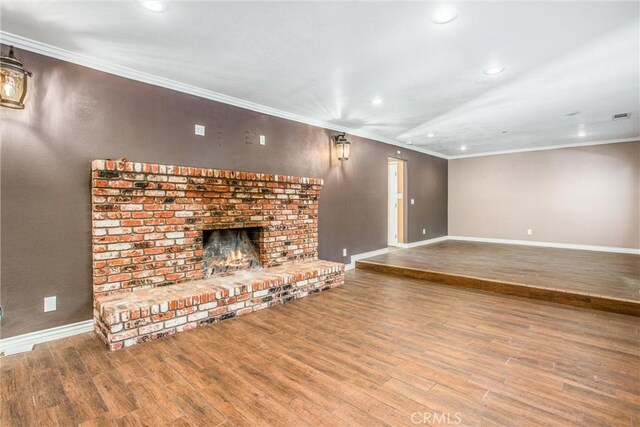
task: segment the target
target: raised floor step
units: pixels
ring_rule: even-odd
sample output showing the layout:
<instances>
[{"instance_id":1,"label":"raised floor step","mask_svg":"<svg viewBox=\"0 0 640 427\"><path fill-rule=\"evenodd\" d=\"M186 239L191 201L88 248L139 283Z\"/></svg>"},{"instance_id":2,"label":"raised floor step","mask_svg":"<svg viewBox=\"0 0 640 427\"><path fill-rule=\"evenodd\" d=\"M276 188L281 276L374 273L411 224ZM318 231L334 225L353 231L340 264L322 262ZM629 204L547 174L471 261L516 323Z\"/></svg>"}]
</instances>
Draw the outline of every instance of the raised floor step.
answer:
<instances>
[{"instance_id":1,"label":"raised floor step","mask_svg":"<svg viewBox=\"0 0 640 427\"><path fill-rule=\"evenodd\" d=\"M546 286L538 286L526 283L519 283L498 279L476 276L463 273L438 271L433 269L393 265L387 262L379 262L368 260L361 260L356 262L356 268L369 271L391 275L420 279L427 281L488 291L568 305L595 309L640 317L640 301L604 295L597 295L564 289L553 288Z\"/></svg>"}]
</instances>

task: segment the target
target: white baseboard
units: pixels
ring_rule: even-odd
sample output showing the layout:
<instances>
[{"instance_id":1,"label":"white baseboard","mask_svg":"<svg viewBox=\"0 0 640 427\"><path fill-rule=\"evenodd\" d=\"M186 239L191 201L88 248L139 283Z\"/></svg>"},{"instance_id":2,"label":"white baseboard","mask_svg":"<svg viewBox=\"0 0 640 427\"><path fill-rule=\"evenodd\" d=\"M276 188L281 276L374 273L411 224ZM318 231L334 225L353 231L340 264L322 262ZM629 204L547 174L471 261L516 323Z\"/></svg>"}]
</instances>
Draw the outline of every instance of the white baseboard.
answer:
<instances>
[{"instance_id":1,"label":"white baseboard","mask_svg":"<svg viewBox=\"0 0 640 427\"><path fill-rule=\"evenodd\" d=\"M75 335L82 333L89 332L94 330L94 320L88 320L80 322L21 335L0 340L0 353L4 353L5 356L31 351L34 345Z\"/></svg>"},{"instance_id":2,"label":"white baseboard","mask_svg":"<svg viewBox=\"0 0 640 427\"><path fill-rule=\"evenodd\" d=\"M594 251L616 253L620 253L640 255L640 249L589 245L572 244L549 242L490 238L459 236L443 236L435 238L409 243L398 244L398 248L408 249L450 240L453 241L464 241L486 243L492 243L541 247ZM378 250L352 255L350 263L345 265L345 270L351 270L355 268L355 262L359 260L388 253L389 248L384 248Z\"/></svg>"},{"instance_id":3,"label":"white baseboard","mask_svg":"<svg viewBox=\"0 0 640 427\"><path fill-rule=\"evenodd\" d=\"M450 238L447 236L443 236L439 237L415 242L409 243L403 243L398 245L398 247L405 248L412 248L420 246L432 244L448 240Z\"/></svg>"},{"instance_id":4,"label":"white baseboard","mask_svg":"<svg viewBox=\"0 0 640 427\"><path fill-rule=\"evenodd\" d=\"M83 333L93 331L93 320L85 321L12 337L0 340L0 352L6 356L32 350L34 345ZM398 245L402 248L412 248L449 240L517 245L581 250L640 255L640 249L630 248L599 246L520 240L457 236L443 236L441 237ZM355 262L359 260L388 253L390 248L384 248L351 256L350 263L345 265L345 270L351 270L355 268Z\"/></svg>"},{"instance_id":5,"label":"white baseboard","mask_svg":"<svg viewBox=\"0 0 640 427\"><path fill-rule=\"evenodd\" d=\"M350 259L350 263L345 264L345 270L351 270L355 268L355 262L358 260L367 258L388 253L390 248L386 247L384 248L368 252L352 255Z\"/></svg>"},{"instance_id":6,"label":"white baseboard","mask_svg":"<svg viewBox=\"0 0 640 427\"><path fill-rule=\"evenodd\" d=\"M345 264L345 270L351 270L355 268L355 262L359 260L389 253L389 247L384 248L368 252L352 255L350 259L350 263ZM411 248L419 246L426 245L443 241L447 240L449 236L444 236L440 237L416 242L398 244L398 248Z\"/></svg>"},{"instance_id":7,"label":"white baseboard","mask_svg":"<svg viewBox=\"0 0 640 427\"><path fill-rule=\"evenodd\" d=\"M588 245L536 241L520 240L473 237L459 236L448 236L448 240L461 241L488 243L492 243L529 246L555 248L594 251L616 253L620 253L640 255L640 249L632 248L615 247Z\"/></svg>"}]
</instances>

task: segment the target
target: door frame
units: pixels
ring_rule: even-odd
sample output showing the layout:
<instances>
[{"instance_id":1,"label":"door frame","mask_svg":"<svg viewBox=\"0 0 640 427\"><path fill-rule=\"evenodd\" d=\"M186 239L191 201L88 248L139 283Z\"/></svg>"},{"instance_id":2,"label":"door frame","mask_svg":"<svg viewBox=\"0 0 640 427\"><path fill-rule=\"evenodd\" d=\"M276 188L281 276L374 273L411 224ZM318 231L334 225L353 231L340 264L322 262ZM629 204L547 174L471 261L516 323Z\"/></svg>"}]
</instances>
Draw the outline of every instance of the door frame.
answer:
<instances>
[{"instance_id":1,"label":"door frame","mask_svg":"<svg viewBox=\"0 0 640 427\"><path fill-rule=\"evenodd\" d=\"M406 160L391 157L387 157L387 246L400 246L406 242L407 218L407 199L406 195L407 191L407 164ZM391 186L393 182L389 174L394 164L396 173L395 185L396 187L395 196L396 203L395 212L395 220L393 225L390 217L392 209L391 204ZM395 224L396 230L394 239L392 237L390 228Z\"/></svg>"}]
</instances>

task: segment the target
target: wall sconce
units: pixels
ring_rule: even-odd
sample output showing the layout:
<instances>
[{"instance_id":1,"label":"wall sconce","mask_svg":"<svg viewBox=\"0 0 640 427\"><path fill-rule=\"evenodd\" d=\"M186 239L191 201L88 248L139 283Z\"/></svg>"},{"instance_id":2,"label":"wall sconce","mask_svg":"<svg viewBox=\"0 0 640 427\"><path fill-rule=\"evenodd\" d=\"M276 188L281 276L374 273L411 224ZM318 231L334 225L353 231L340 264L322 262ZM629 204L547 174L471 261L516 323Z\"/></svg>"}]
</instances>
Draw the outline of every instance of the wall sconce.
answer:
<instances>
[{"instance_id":1,"label":"wall sconce","mask_svg":"<svg viewBox=\"0 0 640 427\"><path fill-rule=\"evenodd\" d=\"M343 160L348 160L350 153L350 142L346 138L345 133L335 136L334 139L335 144L338 154L338 159L342 161Z\"/></svg>"},{"instance_id":2,"label":"wall sconce","mask_svg":"<svg viewBox=\"0 0 640 427\"><path fill-rule=\"evenodd\" d=\"M13 46L11 45L8 56L0 56L0 106L16 109L24 109L24 101L27 91L27 79L33 74L24 68L22 63L14 56Z\"/></svg>"}]
</instances>

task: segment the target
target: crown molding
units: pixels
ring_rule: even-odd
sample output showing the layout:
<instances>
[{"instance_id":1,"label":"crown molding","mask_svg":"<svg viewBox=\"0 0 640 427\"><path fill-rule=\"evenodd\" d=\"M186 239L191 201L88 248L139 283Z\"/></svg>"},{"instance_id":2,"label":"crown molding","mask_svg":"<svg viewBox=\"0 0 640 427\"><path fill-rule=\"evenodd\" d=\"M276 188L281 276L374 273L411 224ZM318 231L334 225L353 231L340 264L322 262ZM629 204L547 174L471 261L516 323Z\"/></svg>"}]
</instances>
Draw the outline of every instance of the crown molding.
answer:
<instances>
[{"instance_id":1,"label":"crown molding","mask_svg":"<svg viewBox=\"0 0 640 427\"><path fill-rule=\"evenodd\" d=\"M529 148L506 150L478 153L463 155L449 156L448 159L452 160L468 158L498 155L520 153L538 151L542 151L558 149L581 147L610 144L640 141L640 135L630 138L615 139L594 141L577 143Z\"/></svg>"},{"instance_id":2,"label":"crown molding","mask_svg":"<svg viewBox=\"0 0 640 427\"><path fill-rule=\"evenodd\" d=\"M32 52L129 79L165 88L257 112L314 126L369 139L413 151L445 159L449 159L449 156L423 148L403 143L394 139L380 136L359 130L341 126L252 102L165 78L146 73L54 46L4 31L0 31L0 42L9 45Z\"/></svg>"},{"instance_id":3,"label":"crown molding","mask_svg":"<svg viewBox=\"0 0 640 427\"><path fill-rule=\"evenodd\" d=\"M330 123L226 95L169 79L142 72L113 63L64 49L38 41L0 30L0 43L13 45L14 47L79 65L125 78L165 88L257 112L334 131L341 132L398 147L403 149L421 153L448 160L516 153L618 143L631 142L640 140L640 135L631 138L604 140L569 144L496 151L459 155L447 155L414 145L410 145L394 139L380 136L375 134Z\"/></svg>"}]
</instances>

